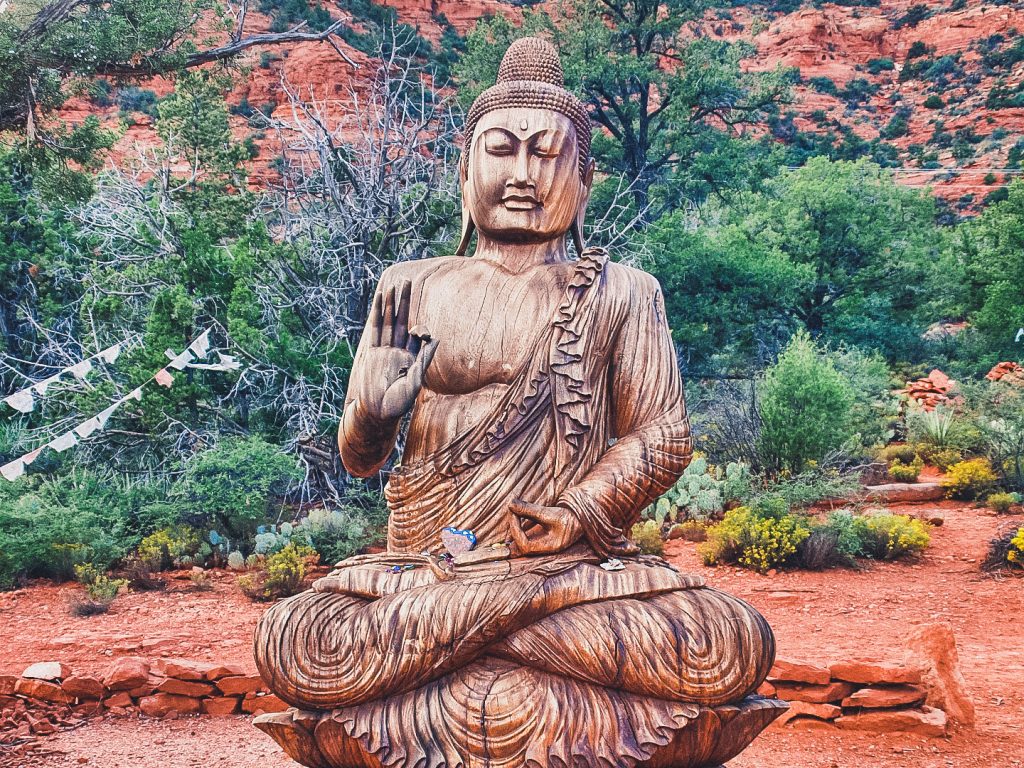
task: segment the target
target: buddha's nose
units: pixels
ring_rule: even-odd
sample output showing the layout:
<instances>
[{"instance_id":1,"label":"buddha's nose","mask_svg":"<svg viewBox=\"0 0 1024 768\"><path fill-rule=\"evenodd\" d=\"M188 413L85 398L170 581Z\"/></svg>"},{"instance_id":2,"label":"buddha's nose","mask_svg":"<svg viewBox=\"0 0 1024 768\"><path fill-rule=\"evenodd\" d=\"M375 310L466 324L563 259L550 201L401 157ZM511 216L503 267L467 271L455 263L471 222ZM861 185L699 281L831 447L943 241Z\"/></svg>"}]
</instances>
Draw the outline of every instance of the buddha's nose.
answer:
<instances>
[{"instance_id":1,"label":"buddha's nose","mask_svg":"<svg viewBox=\"0 0 1024 768\"><path fill-rule=\"evenodd\" d=\"M510 181L513 186L520 188L534 186L530 178L529 165L529 152L521 149L516 153L511 180Z\"/></svg>"}]
</instances>

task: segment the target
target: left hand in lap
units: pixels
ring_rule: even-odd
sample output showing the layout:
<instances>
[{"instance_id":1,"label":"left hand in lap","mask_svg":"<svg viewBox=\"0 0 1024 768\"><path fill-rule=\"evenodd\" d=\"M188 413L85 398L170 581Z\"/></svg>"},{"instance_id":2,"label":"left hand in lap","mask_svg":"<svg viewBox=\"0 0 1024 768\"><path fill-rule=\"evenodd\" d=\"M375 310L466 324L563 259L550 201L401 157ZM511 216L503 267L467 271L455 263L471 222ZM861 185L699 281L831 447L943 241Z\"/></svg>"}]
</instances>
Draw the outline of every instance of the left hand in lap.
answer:
<instances>
[{"instance_id":1,"label":"left hand in lap","mask_svg":"<svg viewBox=\"0 0 1024 768\"><path fill-rule=\"evenodd\" d=\"M577 517L571 510L561 507L552 507L539 505L516 499L509 507L510 519L510 533L519 555L532 555L556 553L565 550L582 536L582 527Z\"/></svg>"}]
</instances>

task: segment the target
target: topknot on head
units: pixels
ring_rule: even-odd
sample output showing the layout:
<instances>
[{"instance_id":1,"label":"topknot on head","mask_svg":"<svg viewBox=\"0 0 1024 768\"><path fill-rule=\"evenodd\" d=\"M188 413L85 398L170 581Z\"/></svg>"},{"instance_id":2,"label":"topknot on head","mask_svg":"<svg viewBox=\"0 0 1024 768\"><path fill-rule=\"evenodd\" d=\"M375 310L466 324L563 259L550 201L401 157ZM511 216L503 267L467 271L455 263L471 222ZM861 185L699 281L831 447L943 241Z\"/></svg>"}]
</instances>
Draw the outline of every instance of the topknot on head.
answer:
<instances>
[{"instance_id":1,"label":"topknot on head","mask_svg":"<svg viewBox=\"0 0 1024 768\"><path fill-rule=\"evenodd\" d=\"M509 47L503 57L498 72L497 83L512 81L530 81L543 82L560 88L564 87L564 74L557 51L551 43L541 38L533 37L525 37L514 41Z\"/></svg>"}]
</instances>

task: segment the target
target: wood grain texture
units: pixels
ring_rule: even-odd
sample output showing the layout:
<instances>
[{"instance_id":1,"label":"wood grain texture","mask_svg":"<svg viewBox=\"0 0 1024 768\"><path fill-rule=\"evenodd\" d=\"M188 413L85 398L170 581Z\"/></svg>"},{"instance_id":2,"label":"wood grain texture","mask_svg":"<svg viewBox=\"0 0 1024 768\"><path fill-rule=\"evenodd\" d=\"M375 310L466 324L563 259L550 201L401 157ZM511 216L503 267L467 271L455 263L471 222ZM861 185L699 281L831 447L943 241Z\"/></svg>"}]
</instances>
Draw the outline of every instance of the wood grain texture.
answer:
<instances>
[{"instance_id":1,"label":"wood grain texture","mask_svg":"<svg viewBox=\"0 0 1024 768\"><path fill-rule=\"evenodd\" d=\"M557 57L547 43L527 39L511 46L498 83L473 110L472 133L462 170L466 244L476 232L475 255L426 259L392 266L382 277L356 357L338 440L343 462L354 475L372 475L388 462L403 418L410 417L404 455L385 488L390 513L386 553L348 559L309 591L271 607L256 629L255 660L269 687L297 709L256 720L295 760L315 768L555 768L600 766L710 768L734 757L786 706L750 696L766 677L776 655L772 630L753 608L656 559L641 557L627 535L643 508L674 483L690 461L691 443L682 387L659 286L649 274L609 261L603 250L582 248L575 262L566 253L569 232L578 240L593 173L577 100L563 90ZM439 533L447 526L474 531L475 556L446 560ZM610 556L623 559L621 571L599 567Z\"/></svg>"}]
</instances>

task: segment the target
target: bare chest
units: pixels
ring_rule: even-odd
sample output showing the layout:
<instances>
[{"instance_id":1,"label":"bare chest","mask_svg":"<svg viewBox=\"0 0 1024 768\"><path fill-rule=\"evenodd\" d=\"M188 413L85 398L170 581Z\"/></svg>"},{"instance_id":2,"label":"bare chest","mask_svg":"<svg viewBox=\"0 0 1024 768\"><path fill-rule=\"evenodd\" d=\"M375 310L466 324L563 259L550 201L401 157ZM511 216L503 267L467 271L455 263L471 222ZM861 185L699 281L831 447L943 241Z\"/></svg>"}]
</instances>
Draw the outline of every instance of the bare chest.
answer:
<instances>
[{"instance_id":1,"label":"bare chest","mask_svg":"<svg viewBox=\"0 0 1024 768\"><path fill-rule=\"evenodd\" d=\"M524 274L509 274L489 264L478 265L468 259L448 269L439 271L424 281L421 300L416 312L416 322L424 324L440 343L425 380L426 387L441 394L460 394L472 392L492 384L506 384L512 381L530 357L542 335L550 325L572 270L571 264L537 267Z\"/></svg>"}]
</instances>

